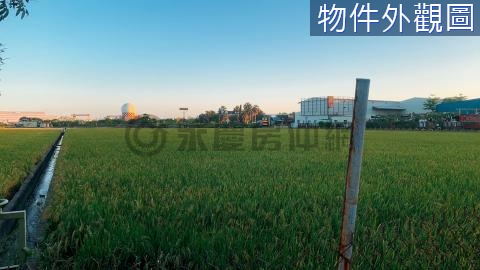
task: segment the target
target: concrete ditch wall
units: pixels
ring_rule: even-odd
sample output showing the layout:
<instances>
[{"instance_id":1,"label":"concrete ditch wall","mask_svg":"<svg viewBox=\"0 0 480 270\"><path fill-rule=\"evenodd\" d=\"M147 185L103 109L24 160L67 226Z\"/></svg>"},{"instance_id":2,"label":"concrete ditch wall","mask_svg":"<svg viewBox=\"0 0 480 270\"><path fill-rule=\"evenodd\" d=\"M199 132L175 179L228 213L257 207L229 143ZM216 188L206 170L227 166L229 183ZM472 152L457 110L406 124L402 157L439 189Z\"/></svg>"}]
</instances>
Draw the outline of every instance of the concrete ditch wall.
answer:
<instances>
[{"instance_id":1,"label":"concrete ditch wall","mask_svg":"<svg viewBox=\"0 0 480 270\"><path fill-rule=\"evenodd\" d=\"M54 153L57 146L64 134L63 130L57 138L50 148L48 152L45 153L37 164L33 168L30 173L25 179L21 186L14 196L9 202L3 209L4 212L17 211L24 210L26 206L27 201L37 186L42 174L47 167L51 158ZM5 237L11 233L15 229L16 225L16 221L12 220L7 220L5 221L0 221L0 239Z\"/></svg>"}]
</instances>

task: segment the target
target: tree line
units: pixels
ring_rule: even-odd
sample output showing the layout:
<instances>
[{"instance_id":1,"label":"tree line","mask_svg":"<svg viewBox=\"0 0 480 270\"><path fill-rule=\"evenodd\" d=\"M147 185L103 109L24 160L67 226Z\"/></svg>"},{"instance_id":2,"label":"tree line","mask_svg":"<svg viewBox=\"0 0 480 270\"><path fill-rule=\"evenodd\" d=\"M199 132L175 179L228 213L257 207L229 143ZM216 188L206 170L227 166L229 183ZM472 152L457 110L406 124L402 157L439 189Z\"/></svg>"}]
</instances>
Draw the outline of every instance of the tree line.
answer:
<instances>
[{"instance_id":1,"label":"tree line","mask_svg":"<svg viewBox=\"0 0 480 270\"><path fill-rule=\"evenodd\" d=\"M225 106L220 106L217 111L212 110L208 110L198 115L197 117L185 119L178 117L175 119L160 119L152 118L149 114L140 115L135 119L127 121L120 119L107 119L89 121L73 120L74 121L58 120L47 121L54 127L121 127L132 126L155 127L234 127L254 127L260 124L258 122L265 114L258 105L253 105L247 101L245 104L235 106L230 112Z\"/></svg>"},{"instance_id":2,"label":"tree line","mask_svg":"<svg viewBox=\"0 0 480 270\"><path fill-rule=\"evenodd\" d=\"M210 110L205 112L201 114L196 118L196 122L203 123L211 123L226 124L233 123L247 125L255 124L259 119L265 115L258 105L253 105L247 101L245 104L235 106L230 112L225 106L221 106L217 111Z\"/></svg>"}]
</instances>

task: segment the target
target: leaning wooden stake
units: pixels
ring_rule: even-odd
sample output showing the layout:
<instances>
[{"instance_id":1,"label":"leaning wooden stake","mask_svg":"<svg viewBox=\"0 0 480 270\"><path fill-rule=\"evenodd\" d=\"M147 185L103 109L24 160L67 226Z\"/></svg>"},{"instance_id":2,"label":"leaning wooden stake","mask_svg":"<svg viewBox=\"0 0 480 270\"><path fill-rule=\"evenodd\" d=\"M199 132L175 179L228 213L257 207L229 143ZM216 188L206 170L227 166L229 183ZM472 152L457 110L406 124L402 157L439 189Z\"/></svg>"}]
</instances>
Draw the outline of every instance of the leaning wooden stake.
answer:
<instances>
[{"instance_id":1,"label":"leaning wooden stake","mask_svg":"<svg viewBox=\"0 0 480 270\"><path fill-rule=\"evenodd\" d=\"M370 80L366 79L357 79L354 106L350 143L349 154L343 210L341 236L339 248L338 269L341 270L351 269L352 263L353 240L355 228L360 180L362 160L364 136L366 121L366 115L368 103Z\"/></svg>"}]
</instances>

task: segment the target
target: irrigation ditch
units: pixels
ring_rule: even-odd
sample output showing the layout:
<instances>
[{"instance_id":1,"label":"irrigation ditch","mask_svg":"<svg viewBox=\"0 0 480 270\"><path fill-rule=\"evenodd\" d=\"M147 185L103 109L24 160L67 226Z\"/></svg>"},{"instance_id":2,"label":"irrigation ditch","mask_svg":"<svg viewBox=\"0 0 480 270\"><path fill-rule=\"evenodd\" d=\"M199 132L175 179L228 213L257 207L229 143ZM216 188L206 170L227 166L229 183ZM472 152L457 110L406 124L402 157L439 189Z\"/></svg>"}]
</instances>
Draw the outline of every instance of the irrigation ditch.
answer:
<instances>
[{"instance_id":1,"label":"irrigation ditch","mask_svg":"<svg viewBox=\"0 0 480 270\"><path fill-rule=\"evenodd\" d=\"M27 254L32 255L42 239L44 231L45 223L42 218L42 214L45 208L49 190L53 177L56 163L61 147L65 132L62 131L50 148L35 165L11 200L0 211L0 240L2 244L0 247L0 269L9 269L8 266L21 268L19 263L25 263ZM1 215L7 216L9 213L22 214L25 220L10 219L2 220ZM35 256L29 256L28 261L35 265ZM26 245L27 250L22 250L22 245ZM26 229L26 235L23 234Z\"/></svg>"}]
</instances>

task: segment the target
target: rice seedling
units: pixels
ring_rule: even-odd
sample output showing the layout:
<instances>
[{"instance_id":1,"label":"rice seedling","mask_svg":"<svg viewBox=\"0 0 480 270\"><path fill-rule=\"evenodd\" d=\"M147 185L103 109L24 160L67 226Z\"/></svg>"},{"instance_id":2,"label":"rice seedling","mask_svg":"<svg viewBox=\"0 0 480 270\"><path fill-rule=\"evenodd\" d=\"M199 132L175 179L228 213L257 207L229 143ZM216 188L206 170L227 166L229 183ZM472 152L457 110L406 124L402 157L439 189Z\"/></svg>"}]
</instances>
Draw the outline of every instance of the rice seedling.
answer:
<instances>
[{"instance_id":1,"label":"rice seedling","mask_svg":"<svg viewBox=\"0 0 480 270\"><path fill-rule=\"evenodd\" d=\"M51 205L47 211L50 224L46 241L43 247L43 263L47 266L82 269L99 268L176 268L223 269L246 268L319 269L332 268L336 264L348 147L343 145L343 139L331 141L329 136L338 134L321 130L318 136L318 146L307 150L294 138L296 131L283 130L279 132L280 151L252 151L252 130L244 130L244 151L215 151L215 130L211 129L202 134L204 147L197 144L195 152L187 142L181 152L185 136L175 129L169 130L165 148L156 155L143 157L133 153L125 143L123 129L71 129L65 137L56 170ZM422 269L426 268L461 269L478 269L480 248L480 166L478 160L480 137L477 133L367 131L354 253L354 266L359 269ZM151 130L143 130L139 136L146 142L151 135ZM269 142L267 147L276 148L277 144Z\"/></svg>"},{"instance_id":2,"label":"rice seedling","mask_svg":"<svg viewBox=\"0 0 480 270\"><path fill-rule=\"evenodd\" d=\"M42 156L51 146L59 134L59 130L49 129L0 129L0 197L5 198L11 198L18 187L21 185L22 181L28 174L36 163L40 160Z\"/></svg>"}]
</instances>

